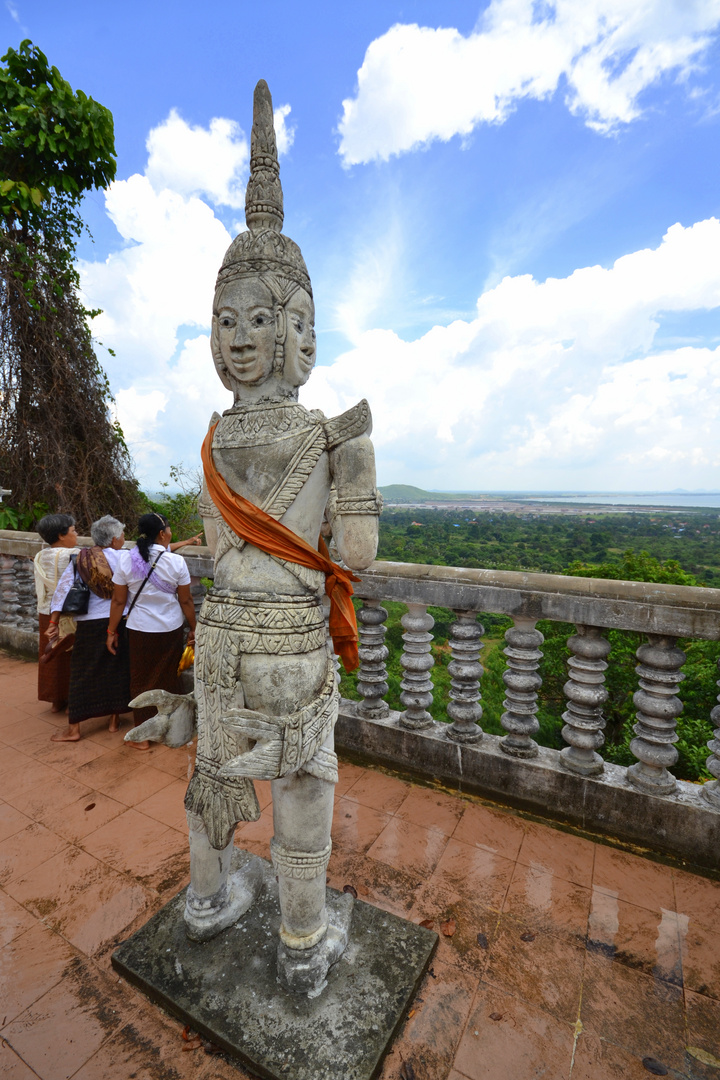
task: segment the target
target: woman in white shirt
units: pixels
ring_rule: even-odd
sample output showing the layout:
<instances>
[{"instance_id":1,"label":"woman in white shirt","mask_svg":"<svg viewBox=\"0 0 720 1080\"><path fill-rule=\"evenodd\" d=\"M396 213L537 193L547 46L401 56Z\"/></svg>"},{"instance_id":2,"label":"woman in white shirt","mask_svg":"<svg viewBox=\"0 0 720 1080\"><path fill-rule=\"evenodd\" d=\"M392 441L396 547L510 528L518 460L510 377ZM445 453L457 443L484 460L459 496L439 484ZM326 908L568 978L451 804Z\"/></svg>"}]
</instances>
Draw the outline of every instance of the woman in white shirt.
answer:
<instances>
[{"instance_id":1,"label":"woman in white shirt","mask_svg":"<svg viewBox=\"0 0 720 1080\"><path fill-rule=\"evenodd\" d=\"M63 742L80 741L80 722L95 717L109 716L109 732L119 731L119 714L127 711L130 697L128 640L123 625L119 626L118 647L114 656L106 648L107 627L114 588L112 578L125 540L123 523L108 514L92 524L90 531L95 546L80 549L76 559L77 572L90 589L88 613L75 615L76 627L75 642L71 655L68 707L68 728L52 735L52 741ZM52 600L52 611L48 637L52 640L59 634L56 625L66 598L75 578L73 559L61 577Z\"/></svg>"},{"instance_id":2,"label":"woman in white shirt","mask_svg":"<svg viewBox=\"0 0 720 1080\"><path fill-rule=\"evenodd\" d=\"M72 554L77 551L77 537L74 518L66 514L51 514L43 517L37 524L36 528L41 538L48 546L41 549L34 558L34 570L39 627L39 658L43 658L50 640L47 633L51 620L50 606L55 589L69 562ZM38 665L38 700L52 702L52 712L63 712L68 700L70 673L70 653L74 640L73 635L69 635L54 649L50 661Z\"/></svg>"},{"instance_id":3,"label":"woman in white shirt","mask_svg":"<svg viewBox=\"0 0 720 1080\"><path fill-rule=\"evenodd\" d=\"M183 651L183 625L185 617L191 627L187 644L194 644L195 611L190 592L190 576L184 558L169 551L172 534L166 518L158 513L147 513L139 521L140 533L135 547L121 552L118 565L113 575L114 589L107 631L107 649L114 654L118 645L118 628L125 605L129 604L127 623L130 657L130 685L131 699L148 690L163 689L173 693L179 693L178 667ZM154 706L134 710L134 722L136 727L157 712ZM129 743L137 749L149 749L149 742Z\"/></svg>"}]
</instances>

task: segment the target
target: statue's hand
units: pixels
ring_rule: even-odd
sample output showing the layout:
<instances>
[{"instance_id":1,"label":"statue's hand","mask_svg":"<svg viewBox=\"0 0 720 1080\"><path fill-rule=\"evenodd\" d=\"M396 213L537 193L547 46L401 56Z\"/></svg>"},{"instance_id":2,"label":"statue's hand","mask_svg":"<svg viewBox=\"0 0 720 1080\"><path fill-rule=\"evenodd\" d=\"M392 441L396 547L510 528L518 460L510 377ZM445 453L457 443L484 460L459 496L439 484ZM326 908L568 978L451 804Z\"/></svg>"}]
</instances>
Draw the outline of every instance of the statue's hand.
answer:
<instances>
[{"instance_id":1,"label":"statue's hand","mask_svg":"<svg viewBox=\"0 0 720 1080\"><path fill-rule=\"evenodd\" d=\"M231 712L223 718L223 722L230 730L255 742L252 749L229 760L219 771L219 776L230 777L241 776L253 779L274 779L279 776L283 745L282 734L282 726L277 719L253 710L239 709Z\"/></svg>"},{"instance_id":2,"label":"statue's hand","mask_svg":"<svg viewBox=\"0 0 720 1080\"><path fill-rule=\"evenodd\" d=\"M125 741L132 742L150 741L163 743L172 748L178 748L190 742L194 736L196 727L196 703L193 695L180 695L157 689L145 692L139 695L129 703L131 708L157 707L158 714L131 730L125 736Z\"/></svg>"}]
</instances>

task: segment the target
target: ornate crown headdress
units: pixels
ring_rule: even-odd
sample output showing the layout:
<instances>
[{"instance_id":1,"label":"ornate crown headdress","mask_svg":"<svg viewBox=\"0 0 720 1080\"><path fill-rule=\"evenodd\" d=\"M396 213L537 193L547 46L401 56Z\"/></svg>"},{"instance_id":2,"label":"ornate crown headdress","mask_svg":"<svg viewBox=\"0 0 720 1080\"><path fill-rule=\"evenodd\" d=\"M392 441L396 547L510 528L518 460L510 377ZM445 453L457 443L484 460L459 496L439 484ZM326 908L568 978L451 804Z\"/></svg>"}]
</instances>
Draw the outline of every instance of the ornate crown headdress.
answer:
<instances>
[{"instance_id":1,"label":"ornate crown headdress","mask_svg":"<svg viewBox=\"0 0 720 1080\"><path fill-rule=\"evenodd\" d=\"M216 281L216 288L240 277L261 275L268 280L268 284L279 303L284 304L299 285L313 296L309 275L299 247L292 240L281 233L284 218L282 189L280 179L271 95L266 82L261 79L255 87L251 141L250 175L246 191L246 220L248 231L239 234L228 248Z\"/></svg>"}]
</instances>

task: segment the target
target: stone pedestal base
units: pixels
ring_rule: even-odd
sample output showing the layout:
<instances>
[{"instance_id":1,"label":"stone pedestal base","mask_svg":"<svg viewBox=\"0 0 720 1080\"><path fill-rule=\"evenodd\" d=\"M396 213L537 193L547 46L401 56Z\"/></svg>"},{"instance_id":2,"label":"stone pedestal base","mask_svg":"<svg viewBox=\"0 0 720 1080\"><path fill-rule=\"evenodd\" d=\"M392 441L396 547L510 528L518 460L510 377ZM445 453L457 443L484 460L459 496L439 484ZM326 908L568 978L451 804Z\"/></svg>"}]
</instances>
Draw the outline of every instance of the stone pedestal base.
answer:
<instances>
[{"instance_id":1,"label":"stone pedestal base","mask_svg":"<svg viewBox=\"0 0 720 1080\"><path fill-rule=\"evenodd\" d=\"M272 868L266 863L265 885L258 899L239 922L205 943L188 940L183 919L185 889L112 954L114 968L159 1004L263 1078L274 1080L371 1080L375 1075L436 948L437 934L356 900L347 947L339 962L328 973L327 985L315 999L282 990L277 980L277 953L280 918L277 891ZM251 857L240 851L235 857L240 865ZM342 895L328 889L330 904Z\"/></svg>"}]
</instances>

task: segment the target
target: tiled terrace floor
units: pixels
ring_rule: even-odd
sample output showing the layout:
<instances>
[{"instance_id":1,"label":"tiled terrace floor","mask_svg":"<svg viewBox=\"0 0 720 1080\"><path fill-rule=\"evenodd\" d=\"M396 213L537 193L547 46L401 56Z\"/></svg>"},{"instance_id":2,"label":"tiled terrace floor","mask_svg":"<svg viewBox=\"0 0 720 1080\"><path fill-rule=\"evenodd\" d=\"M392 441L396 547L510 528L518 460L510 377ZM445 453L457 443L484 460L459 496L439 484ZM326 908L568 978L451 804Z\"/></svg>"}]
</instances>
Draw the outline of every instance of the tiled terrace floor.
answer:
<instances>
[{"instance_id":1,"label":"tiled terrace floor","mask_svg":"<svg viewBox=\"0 0 720 1080\"><path fill-rule=\"evenodd\" d=\"M644 1078L653 1075L720 1080L720 884L490 807L405 782L382 773L344 763L338 787L330 884L353 884L362 899L445 932L428 975L384 1067L383 1080L490 1080ZM64 721L35 700L36 666L0 655L0 1079L5 1080L181 1080L237 1080L247 1073L201 1048L185 1052L180 1026L119 979L110 966L110 952L188 881L188 856L182 802L193 753L159 747L140 754L93 722L82 725L86 737L77 745L52 744L48 736ZM271 826L268 784L260 784L262 818L239 829L238 844L267 857Z\"/></svg>"}]
</instances>

